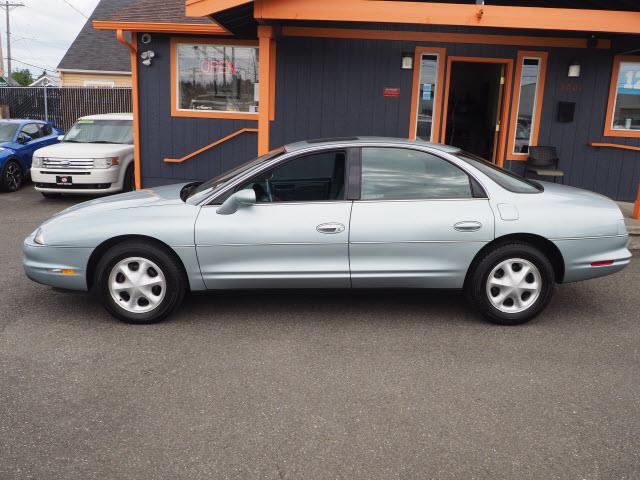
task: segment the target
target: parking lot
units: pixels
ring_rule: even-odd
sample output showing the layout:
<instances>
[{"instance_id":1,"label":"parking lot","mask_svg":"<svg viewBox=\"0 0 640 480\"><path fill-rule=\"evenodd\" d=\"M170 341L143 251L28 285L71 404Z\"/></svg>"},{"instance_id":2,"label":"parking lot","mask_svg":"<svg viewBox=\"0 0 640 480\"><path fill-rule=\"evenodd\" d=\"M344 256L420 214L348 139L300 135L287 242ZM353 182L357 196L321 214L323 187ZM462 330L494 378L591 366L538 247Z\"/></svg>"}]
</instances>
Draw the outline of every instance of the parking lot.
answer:
<instances>
[{"instance_id":1,"label":"parking lot","mask_svg":"<svg viewBox=\"0 0 640 480\"><path fill-rule=\"evenodd\" d=\"M163 324L136 327L115 322L90 296L55 291L27 280L21 269L21 242L41 221L79 199L45 200L28 186L16 194L0 194L0 260L2 265L0 316L0 479L325 479L485 479L634 479L640 475L640 261L613 277L560 287L548 311L528 325L509 328L486 324L465 306L460 293L418 292L221 293L188 297L179 313Z\"/></svg>"}]
</instances>

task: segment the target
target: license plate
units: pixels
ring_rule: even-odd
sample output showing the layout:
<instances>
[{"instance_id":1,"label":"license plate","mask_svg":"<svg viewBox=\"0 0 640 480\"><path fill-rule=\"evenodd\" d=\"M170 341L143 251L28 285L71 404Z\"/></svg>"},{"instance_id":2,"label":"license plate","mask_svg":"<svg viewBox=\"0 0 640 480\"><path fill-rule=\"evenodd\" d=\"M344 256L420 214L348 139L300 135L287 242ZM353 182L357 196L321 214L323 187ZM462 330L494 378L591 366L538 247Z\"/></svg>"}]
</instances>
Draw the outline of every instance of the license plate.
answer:
<instances>
[{"instance_id":1,"label":"license plate","mask_svg":"<svg viewBox=\"0 0 640 480\"><path fill-rule=\"evenodd\" d=\"M56 181L57 185L71 185L73 184L72 177L73 176L56 176Z\"/></svg>"}]
</instances>

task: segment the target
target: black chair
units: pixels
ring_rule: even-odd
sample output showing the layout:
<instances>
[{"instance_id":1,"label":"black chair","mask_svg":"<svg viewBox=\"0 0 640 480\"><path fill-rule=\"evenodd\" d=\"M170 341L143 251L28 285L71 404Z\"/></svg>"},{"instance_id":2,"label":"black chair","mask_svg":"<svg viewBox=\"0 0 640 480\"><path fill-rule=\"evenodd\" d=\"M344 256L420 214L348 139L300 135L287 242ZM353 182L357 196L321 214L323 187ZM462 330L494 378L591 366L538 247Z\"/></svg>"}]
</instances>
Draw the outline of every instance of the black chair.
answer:
<instances>
[{"instance_id":1,"label":"black chair","mask_svg":"<svg viewBox=\"0 0 640 480\"><path fill-rule=\"evenodd\" d=\"M559 178L564 177L564 171L558 169L559 159L557 153L556 148L552 146L533 146L529 148L529 155L525 165L524 177L530 172L542 177L553 177L554 183Z\"/></svg>"}]
</instances>

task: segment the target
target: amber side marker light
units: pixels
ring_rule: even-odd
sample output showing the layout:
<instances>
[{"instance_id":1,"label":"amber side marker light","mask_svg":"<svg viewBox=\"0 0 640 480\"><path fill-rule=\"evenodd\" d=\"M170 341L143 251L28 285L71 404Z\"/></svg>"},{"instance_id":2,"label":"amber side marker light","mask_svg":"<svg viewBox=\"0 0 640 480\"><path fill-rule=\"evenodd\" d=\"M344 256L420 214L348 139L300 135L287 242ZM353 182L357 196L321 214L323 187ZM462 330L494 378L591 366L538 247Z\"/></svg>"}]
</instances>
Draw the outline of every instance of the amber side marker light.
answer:
<instances>
[{"instance_id":1,"label":"amber side marker light","mask_svg":"<svg viewBox=\"0 0 640 480\"><path fill-rule=\"evenodd\" d=\"M607 266L611 265L615 262L612 260L603 260L605 261L600 261L592 262L591 265L592 267Z\"/></svg>"},{"instance_id":2,"label":"amber side marker light","mask_svg":"<svg viewBox=\"0 0 640 480\"><path fill-rule=\"evenodd\" d=\"M52 273L56 273L64 275L74 275L77 273L76 270L72 269L62 269L56 268L54 269L53 269L48 270Z\"/></svg>"}]
</instances>

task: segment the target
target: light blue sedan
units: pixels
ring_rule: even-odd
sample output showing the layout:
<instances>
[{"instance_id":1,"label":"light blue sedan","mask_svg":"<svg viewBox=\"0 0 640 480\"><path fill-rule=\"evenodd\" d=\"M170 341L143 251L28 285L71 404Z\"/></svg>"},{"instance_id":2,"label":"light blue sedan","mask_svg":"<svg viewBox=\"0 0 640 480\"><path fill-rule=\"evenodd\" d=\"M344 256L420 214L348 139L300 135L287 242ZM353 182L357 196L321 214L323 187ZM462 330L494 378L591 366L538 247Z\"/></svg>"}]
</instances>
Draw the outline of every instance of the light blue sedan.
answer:
<instances>
[{"instance_id":1,"label":"light blue sedan","mask_svg":"<svg viewBox=\"0 0 640 480\"><path fill-rule=\"evenodd\" d=\"M282 147L207 182L165 186L86 202L70 208L49 219L24 241L24 269L34 281L65 289L97 291L109 312L127 323L159 322L177 308L188 291L278 288L433 288L464 289L475 308L488 320L502 324L520 324L536 316L548 305L556 285L599 277L621 271L632 258L626 247L628 236L618 205L604 196L567 186L529 181L453 147L394 139L356 137L302 142Z\"/></svg>"}]
</instances>

